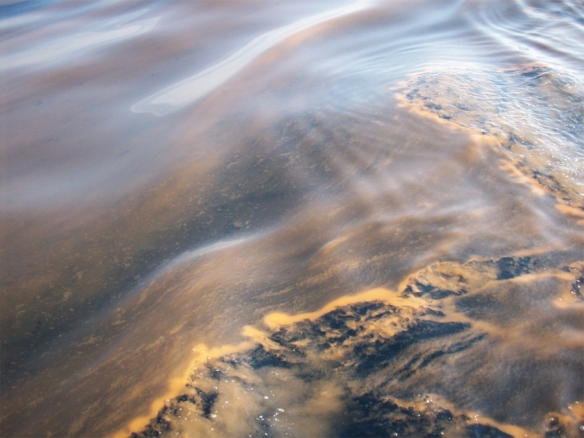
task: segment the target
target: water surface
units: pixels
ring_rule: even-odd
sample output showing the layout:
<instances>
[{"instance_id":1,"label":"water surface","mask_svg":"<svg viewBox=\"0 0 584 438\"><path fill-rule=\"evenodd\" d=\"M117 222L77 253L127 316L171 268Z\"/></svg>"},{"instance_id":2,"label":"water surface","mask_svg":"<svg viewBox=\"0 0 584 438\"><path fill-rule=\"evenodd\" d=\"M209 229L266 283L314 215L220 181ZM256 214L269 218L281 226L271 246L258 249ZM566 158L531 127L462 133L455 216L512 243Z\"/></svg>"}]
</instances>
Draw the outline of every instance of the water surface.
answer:
<instances>
[{"instance_id":1,"label":"water surface","mask_svg":"<svg viewBox=\"0 0 584 438\"><path fill-rule=\"evenodd\" d=\"M220 1L94 1L0 1L1 131L1 436L84 436L182 434L186 436L382 436L427 434L541 436L547 432L576 436L584 420L584 306L581 289L584 279L584 4L579 1L498 0Z\"/></svg>"}]
</instances>

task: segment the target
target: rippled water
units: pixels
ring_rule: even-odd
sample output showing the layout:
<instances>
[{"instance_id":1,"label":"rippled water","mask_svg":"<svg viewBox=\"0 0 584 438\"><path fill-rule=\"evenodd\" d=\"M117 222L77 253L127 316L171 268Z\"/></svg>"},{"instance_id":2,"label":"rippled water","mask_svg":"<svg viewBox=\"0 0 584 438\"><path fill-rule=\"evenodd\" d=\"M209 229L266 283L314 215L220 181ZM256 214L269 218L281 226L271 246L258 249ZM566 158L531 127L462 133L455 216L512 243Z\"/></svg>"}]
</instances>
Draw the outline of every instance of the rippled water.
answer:
<instances>
[{"instance_id":1,"label":"rippled water","mask_svg":"<svg viewBox=\"0 0 584 438\"><path fill-rule=\"evenodd\" d=\"M532 0L184 1L0 1L1 293L0 436L176 436L441 436L580 436L584 427L584 168L584 4L579 0Z\"/></svg>"}]
</instances>

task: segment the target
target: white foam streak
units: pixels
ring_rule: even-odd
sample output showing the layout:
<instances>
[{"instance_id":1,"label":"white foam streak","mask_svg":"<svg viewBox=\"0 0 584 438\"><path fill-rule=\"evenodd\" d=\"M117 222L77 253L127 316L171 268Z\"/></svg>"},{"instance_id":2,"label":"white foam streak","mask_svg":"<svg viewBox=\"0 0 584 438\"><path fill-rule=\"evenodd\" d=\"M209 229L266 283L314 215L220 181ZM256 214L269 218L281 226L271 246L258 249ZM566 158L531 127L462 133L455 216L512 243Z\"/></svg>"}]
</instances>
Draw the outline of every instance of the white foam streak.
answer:
<instances>
[{"instance_id":1,"label":"white foam streak","mask_svg":"<svg viewBox=\"0 0 584 438\"><path fill-rule=\"evenodd\" d=\"M173 268L187 262L195 259L204 255L206 255L226 249L234 247L254 239L252 236L246 238L242 238L219 241L219 242L202 247L195 250L188 251L182 254L168 264L165 268Z\"/></svg>"},{"instance_id":2,"label":"white foam streak","mask_svg":"<svg viewBox=\"0 0 584 438\"><path fill-rule=\"evenodd\" d=\"M293 35L325 22L365 9L371 2L367 0L360 0L355 3L301 19L289 25L270 31L259 36L231 55L192 76L171 85L133 105L132 111L138 113L150 113L160 116L168 114L196 101L208 94L234 76L260 55Z\"/></svg>"},{"instance_id":3,"label":"white foam streak","mask_svg":"<svg viewBox=\"0 0 584 438\"><path fill-rule=\"evenodd\" d=\"M191 263L195 262L201 257L237 247L241 245L248 244L266 237L275 231L271 229L245 235L241 237L229 239L225 239L191 250L182 253L158 268L146 279L145 284L149 284L155 279L175 269L183 267Z\"/></svg>"},{"instance_id":4,"label":"white foam streak","mask_svg":"<svg viewBox=\"0 0 584 438\"><path fill-rule=\"evenodd\" d=\"M160 17L154 17L123 26L116 27L110 30L86 32L79 33L52 41L27 50L0 57L3 71L26 67L35 67L42 68L48 65L53 65L58 63L67 61L72 57L84 52L98 48L148 32L154 28L160 19Z\"/></svg>"}]
</instances>

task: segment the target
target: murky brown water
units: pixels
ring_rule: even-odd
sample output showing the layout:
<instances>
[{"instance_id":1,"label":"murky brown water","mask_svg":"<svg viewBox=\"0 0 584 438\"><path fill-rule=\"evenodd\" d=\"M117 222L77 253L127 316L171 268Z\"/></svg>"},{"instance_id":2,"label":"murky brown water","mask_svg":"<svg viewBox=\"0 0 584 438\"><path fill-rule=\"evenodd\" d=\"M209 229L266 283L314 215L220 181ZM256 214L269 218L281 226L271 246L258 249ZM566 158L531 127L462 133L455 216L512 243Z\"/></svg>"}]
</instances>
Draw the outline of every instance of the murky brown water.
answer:
<instances>
[{"instance_id":1,"label":"murky brown water","mask_svg":"<svg viewBox=\"0 0 584 438\"><path fill-rule=\"evenodd\" d=\"M190 436L581 436L584 430L584 158L584 4L578 0L504 0L217 1L134 1L56 2L0 1L1 69L1 291L0 436Z\"/></svg>"}]
</instances>

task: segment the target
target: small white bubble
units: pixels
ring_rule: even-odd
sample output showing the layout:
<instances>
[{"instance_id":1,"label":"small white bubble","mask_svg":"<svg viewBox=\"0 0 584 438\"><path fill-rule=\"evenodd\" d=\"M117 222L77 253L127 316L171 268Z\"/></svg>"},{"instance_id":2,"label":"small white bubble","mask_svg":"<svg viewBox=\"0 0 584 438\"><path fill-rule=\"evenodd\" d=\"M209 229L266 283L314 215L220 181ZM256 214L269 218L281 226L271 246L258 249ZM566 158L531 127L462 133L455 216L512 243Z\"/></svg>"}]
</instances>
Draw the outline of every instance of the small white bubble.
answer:
<instances>
[{"instance_id":1,"label":"small white bubble","mask_svg":"<svg viewBox=\"0 0 584 438\"><path fill-rule=\"evenodd\" d=\"M269 397L268 396L264 396L264 399L269 399Z\"/></svg>"}]
</instances>

